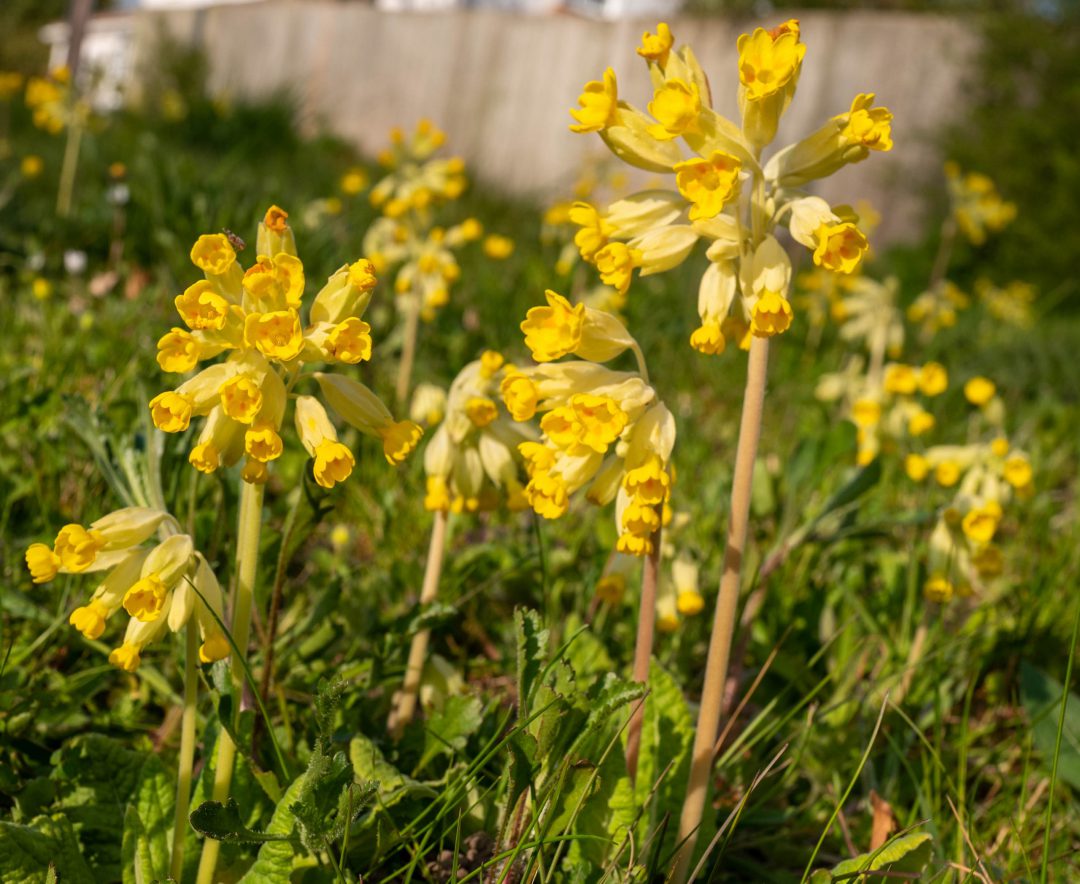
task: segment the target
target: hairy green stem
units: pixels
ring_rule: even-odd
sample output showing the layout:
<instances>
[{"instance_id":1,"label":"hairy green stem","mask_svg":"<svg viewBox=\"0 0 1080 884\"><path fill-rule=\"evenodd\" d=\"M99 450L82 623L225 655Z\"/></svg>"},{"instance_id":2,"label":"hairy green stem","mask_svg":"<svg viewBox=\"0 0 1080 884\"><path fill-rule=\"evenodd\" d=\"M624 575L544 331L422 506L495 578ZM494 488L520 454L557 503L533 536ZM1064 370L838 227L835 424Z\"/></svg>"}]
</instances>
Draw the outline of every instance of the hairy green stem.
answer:
<instances>
[{"instance_id":1,"label":"hairy green stem","mask_svg":"<svg viewBox=\"0 0 1080 884\"><path fill-rule=\"evenodd\" d=\"M181 727L181 737L175 806L175 814L170 872L173 879L180 882L183 868L184 850L187 831L196 740L198 672L197 658L199 641L197 620L193 615L186 628L185 672L184 683L184 702Z\"/></svg>"},{"instance_id":2,"label":"hairy green stem","mask_svg":"<svg viewBox=\"0 0 1080 884\"><path fill-rule=\"evenodd\" d=\"M233 658L231 666L234 686L238 699L243 694L244 676L244 660L249 642L253 594L257 571L264 489L263 485L242 482L237 549L237 570L233 598L232 637L240 654ZM227 731L222 727L218 740L218 755L211 800L224 803L229 794L236 754L236 747ZM207 838L204 843L196 880L197 884L212 884L221 842ZM239 715L241 703L237 702L234 706L234 715Z\"/></svg>"}]
</instances>

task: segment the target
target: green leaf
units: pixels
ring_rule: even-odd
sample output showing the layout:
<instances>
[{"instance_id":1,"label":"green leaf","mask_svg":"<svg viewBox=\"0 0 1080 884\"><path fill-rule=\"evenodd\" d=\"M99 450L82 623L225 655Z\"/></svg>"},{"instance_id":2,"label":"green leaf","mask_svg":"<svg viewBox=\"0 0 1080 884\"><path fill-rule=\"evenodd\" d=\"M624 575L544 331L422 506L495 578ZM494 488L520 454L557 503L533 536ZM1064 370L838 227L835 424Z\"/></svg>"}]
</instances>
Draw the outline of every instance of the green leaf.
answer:
<instances>
[{"instance_id":1,"label":"green leaf","mask_svg":"<svg viewBox=\"0 0 1080 884\"><path fill-rule=\"evenodd\" d=\"M514 613L516 632L519 717L524 720L527 716L525 711L531 708L531 700L533 692L545 667L549 635L548 630L543 628L540 616L536 611L519 608Z\"/></svg>"},{"instance_id":2,"label":"green leaf","mask_svg":"<svg viewBox=\"0 0 1080 884\"><path fill-rule=\"evenodd\" d=\"M427 797L435 797L437 792L402 773L385 759L378 747L370 739L363 735L358 735L350 741L349 756L357 782L375 782L379 803L387 808L407 797L415 795Z\"/></svg>"},{"instance_id":3,"label":"green leaf","mask_svg":"<svg viewBox=\"0 0 1080 884\"><path fill-rule=\"evenodd\" d=\"M436 601L422 607L409 622L405 631L405 636L409 637L423 630L430 630L439 628L456 619L458 615L457 607L444 602Z\"/></svg>"},{"instance_id":4,"label":"green leaf","mask_svg":"<svg viewBox=\"0 0 1080 884\"><path fill-rule=\"evenodd\" d=\"M459 695L453 695L447 700L442 709L434 713L426 723L424 752L415 770L420 771L433 759L442 754L460 753L466 748L468 737L477 731L483 722L483 705L478 698Z\"/></svg>"},{"instance_id":5,"label":"green leaf","mask_svg":"<svg viewBox=\"0 0 1080 884\"><path fill-rule=\"evenodd\" d=\"M169 872L169 836L173 822L174 804L174 788L166 769L158 756L149 754L142 768L132 801L125 813L122 847L122 879L125 884L139 884L139 880L147 882L165 879ZM135 874L136 867L140 868L141 876Z\"/></svg>"},{"instance_id":6,"label":"green leaf","mask_svg":"<svg viewBox=\"0 0 1080 884\"><path fill-rule=\"evenodd\" d=\"M831 870L832 881L853 881L869 879L865 872L921 873L930 859L932 836L925 832L912 832L893 839L877 850L863 854L840 863ZM873 880L883 880L881 876L873 875Z\"/></svg>"},{"instance_id":7,"label":"green leaf","mask_svg":"<svg viewBox=\"0 0 1080 884\"><path fill-rule=\"evenodd\" d=\"M121 849L126 809L140 781L142 767L154 756L152 752L129 750L116 741L98 734L86 734L70 740L53 755L52 779L57 783L58 800L55 808L62 810L74 829L83 848L86 861L102 879L119 880L122 876Z\"/></svg>"},{"instance_id":8,"label":"green leaf","mask_svg":"<svg viewBox=\"0 0 1080 884\"><path fill-rule=\"evenodd\" d=\"M238 884L289 884L293 862L299 848L293 836L296 828L293 806L298 802L306 775L302 775L289 786L274 812L266 832L275 839L261 846L255 862Z\"/></svg>"},{"instance_id":9,"label":"green leaf","mask_svg":"<svg viewBox=\"0 0 1080 884\"><path fill-rule=\"evenodd\" d=\"M199 805L190 815L190 821L193 828L204 836L221 841L237 843L260 843L268 841L282 840L282 836L266 833L255 832L248 828L241 819L239 805L231 796L224 805L215 801L206 801Z\"/></svg>"},{"instance_id":10,"label":"green leaf","mask_svg":"<svg viewBox=\"0 0 1080 884\"><path fill-rule=\"evenodd\" d=\"M81 848L70 822L61 814L37 817L27 826L0 821L0 881L24 884L37 884L58 878L67 884L93 884L95 878L83 857Z\"/></svg>"},{"instance_id":11,"label":"green leaf","mask_svg":"<svg viewBox=\"0 0 1080 884\"><path fill-rule=\"evenodd\" d=\"M1021 701L1032 724L1034 742L1048 768L1052 761L1057 741L1057 732L1063 688L1062 684L1034 666L1022 661L1020 673ZM1065 716L1058 767L1059 778L1075 789L1080 790L1080 697L1070 692L1066 706Z\"/></svg>"}]
</instances>

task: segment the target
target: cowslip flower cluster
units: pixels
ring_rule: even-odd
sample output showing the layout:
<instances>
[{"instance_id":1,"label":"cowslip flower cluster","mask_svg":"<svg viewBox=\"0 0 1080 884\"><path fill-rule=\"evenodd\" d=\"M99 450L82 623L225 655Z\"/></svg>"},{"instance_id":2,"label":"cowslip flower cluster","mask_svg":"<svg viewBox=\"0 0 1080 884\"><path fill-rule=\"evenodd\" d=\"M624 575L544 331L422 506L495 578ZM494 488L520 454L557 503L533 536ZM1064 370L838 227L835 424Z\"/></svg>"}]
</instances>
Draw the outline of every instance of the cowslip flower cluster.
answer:
<instances>
[{"instance_id":1,"label":"cowslip flower cluster","mask_svg":"<svg viewBox=\"0 0 1080 884\"><path fill-rule=\"evenodd\" d=\"M635 271L644 277L681 264L699 239L706 240L709 266L701 281L698 308L702 325L691 336L691 346L706 354L721 354L729 338L748 348L751 335L769 337L785 332L791 323L790 261L773 234L784 223L794 240L808 249L816 266L840 273L854 273L869 247L854 212L801 192L798 188L866 158L870 152L891 150L891 112L874 104L873 94L858 94L847 111L834 117L808 137L775 153L763 166L762 151L773 141L781 117L793 99L806 47L800 40L798 21L791 20L770 31L759 29L738 39L740 126L713 111L709 83L690 47L676 49L670 29L662 23L655 34L646 33L638 50L649 66L654 92L646 113L619 98L615 72L607 68L601 80L586 84L570 130L597 133L616 156L633 166L674 177L674 189L649 189L616 201L603 210L585 202L574 204L570 218L579 228L575 240L583 258L598 269L601 280L625 294Z\"/></svg>"},{"instance_id":2,"label":"cowslip flower cluster","mask_svg":"<svg viewBox=\"0 0 1080 884\"><path fill-rule=\"evenodd\" d=\"M906 313L908 320L920 327L920 334L923 340L931 340L940 330L955 327L959 313L971 306L971 298L950 280L941 280L919 295L908 307Z\"/></svg>"},{"instance_id":3,"label":"cowslip flower cluster","mask_svg":"<svg viewBox=\"0 0 1080 884\"><path fill-rule=\"evenodd\" d=\"M1025 329L1029 328L1034 324L1033 307L1037 291L1031 284L1015 280L1002 287L996 285L987 278L978 278L974 286L975 294L990 316L999 321Z\"/></svg>"},{"instance_id":4,"label":"cowslip flower cluster","mask_svg":"<svg viewBox=\"0 0 1080 884\"><path fill-rule=\"evenodd\" d=\"M466 244L479 240L483 235L483 228L479 221L470 218L448 229L430 225L430 217L425 213L411 213L401 218L381 217L370 226L364 237L363 246L377 272L383 273L397 267L394 283L397 304L404 312L415 311L426 321L433 319L437 310L448 303L451 286L460 278L461 270L454 252Z\"/></svg>"},{"instance_id":5,"label":"cowslip flower cluster","mask_svg":"<svg viewBox=\"0 0 1080 884\"><path fill-rule=\"evenodd\" d=\"M518 446L534 438L533 434L512 419L498 397L501 382L516 370L496 351L485 351L480 358L466 365L454 380L442 401L428 388L418 388L414 401L417 415L425 414L439 423L424 452L426 483L425 507L430 511L471 512L496 509L503 501L511 511L529 507L524 492L523 459Z\"/></svg>"},{"instance_id":6,"label":"cowslip flower cluster","mask_svg":"<svg viewBox=\"0 0 1080 884\"><path fill-rule=\"evenodd\" d=\"M1017 209L1015 204L1002 198L992 180L984 174L976 172L963 172L955 162L945 163L945 175L953 217L959 229L972 244L978 246L985 243L988 233L1000 232L1015 220Z\"/></svg>"},{"instance_id":7,"label":"cowslip flower cluster","mask_svg":"<svg viewBox=\"0 0 1080 884\"><path fill-rule=\"evenodd\" d=\"M52 546L36 542L27 549L25 559L35 584L47 583L60 574L105 573L87 604L74 609L68 622L91 641L104 635L108 620L122 609L129 617L122 644L110 652L109 662L130 673L138 669L144 648L168 631L177 632L195 615L203 641L198 652L203 664L226 658L231 649L218 624L222 615L222 594L217 580L204 556L196 550L191 536L181 533L177 521L165 511L147 507L128 507L109 514L86 526L71 523L60 529ZM160 541L149 544L156 533Z\"/></svg>"},{"instance_id":8,"label":"cowslip flower cluster","mask_svg":"<svg viewBox=\"0 0 1080 884\"><path fill-rule=\"evenodd\" d=\"M979 409L981 423L986 430L987 439L961 445L938 445L907 455L904 468L912 480L921 482L931 477L939 487L956 489L953 500L941 512L930 537L928 557L928 576L923 588L927 600L943 605L956 596L966 597L979 589L983 581L999 576L1003 570L1003 555L994 540L1007 506L1014 496L1029 497L1033 490L1033 468L1026 453L1011 446L1003 431L1004 407L991 380L976 376L965 383L964 394L968 401Z\"/></svg>"},{"instance_id":9,"label":"cowslip flower cluster","mask_svg":"<svg viewBox=\"0 0 1080 884\"><path fill-rule=\"evenodd\" d=\"M70 71L64 66L52 69L46 77L32 77L27 81L24 98L26 105L31 110L33 124L38 128L55 135L74 122L84 122L89 112L89 105L84 101L72 101Z\"/></svg>"},{"instance_id":10,"label":"cowslip flower cluster","mask_svg":"<svg viewBox=\"0 0 1080 884\"><path fill-rule=\"evenodd\" d=\"M530 478L524 493L533 510L545 518L556 519L568 512L570 497L583 488L587 501L602 507L614 501L619 552L640 556L650 554L672 483L670 460L675 440L674 418L640 371L616 371L600 365L631 349L643 365L638 345L617 317L583 304L571 305L564 297L550 290L546 292L546 306L531 308L520 328L537 366L507 371L500 385L502 398L512 418L525 422L540 413L540 440L519 445ZM569 354L580 357L577 361L554 362Z\"/></svg>"},{"instance_id":11,"label":"cowslip flower cluster","mask_svg":"<svg viewBox=\"0 0 1080 884\"><path fill-rule=\"evenodd\" d=\"M191 250L191 259L205 276L174 299L185 328L175 327L158 341L158 363L165 372L189 373L202 361L225 353L226 359L206 367L174 389L156 395L149 404L155 426L167 433L185 432L194 416L207 418L188 459L195 468L207 474L244 458L243 479L254 484L267 481L268 465L283 454L282 428L289 401L295 399L295 426L300 439L312 459L314 478L327 489L349 476L356 462L352 453L340 440L323 404L314 396L292 394L293 386L302 378L314 376L326 400L345 422L381 441L387 462L399 465L415 447L423 431L413 421L396 421L375 393L359 382L338 374L304 373L304 368L316 362L350 366L372 358L371 326L362 319L377 281L371 262L362 259L335 272L310 303L306 324L301 321L305 284L304 270L285 211L273 206L258 227L256 262L244 270L228 234L201 235Z\"/></svg>"},{"instance_id":12,"label":"cowslip flower cluster","mask_svg":"<svg viewBox=\"0 0 1080 884\"><path fill-rule=\"evenodd\" d=\"M862 360L856 356L845 371L822 375L815 392L821 401L842 401L844 417L855 425L857 433L857 462L861 467L869 464L884 450L892 451L909 439L922 437L934 429L936 420L920 398L932 399L944 393L948 387L948 372L940 363L930 362L920 367L898 362L887 363L880 371L861 372Z\"/></svg>"},{"instance_id":13,"label":"cowslip flower cluster","mask_svg":"<svg viewBox=\"0 0 1080 884\"><path fill-rule=\"evenodd\" d=\"M455 199L463 193L467 185L463 161L460 157L434 158L433 154L445 143L446 135L429 120L421 119L411 137L396 127L390 132L391 146L378 154L378 161L388 172L378 181L369 194L370 203L389 217L398 218L410 211L424 211L438 202Z\"/></svg>"}]
</instances>

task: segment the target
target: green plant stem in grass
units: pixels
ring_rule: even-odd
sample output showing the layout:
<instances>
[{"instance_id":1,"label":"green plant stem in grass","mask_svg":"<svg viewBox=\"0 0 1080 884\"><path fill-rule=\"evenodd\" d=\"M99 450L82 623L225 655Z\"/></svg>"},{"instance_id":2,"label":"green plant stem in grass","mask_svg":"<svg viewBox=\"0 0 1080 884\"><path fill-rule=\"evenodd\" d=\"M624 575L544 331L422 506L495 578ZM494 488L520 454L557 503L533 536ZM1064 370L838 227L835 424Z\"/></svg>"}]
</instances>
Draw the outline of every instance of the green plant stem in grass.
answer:
<instances>
[{"instance_id":1,"label":"green plant stem in grass","mask_svg":"<svg viewBox=\"0 0 1080 884\"><path fill-rule=\"evenodd\" d=\"M399 408L406 406L411 384L411 377L415 360L419 323L419 314L420 308L419 295L414 304L410 295L403 302L404 306L405 320L403 343L396 384L396 401Z\"/></svg>"},{"instance_id":2,"label":"green plant stem in grass","mask_svg":"<svg viewBox=\"0 0 1080 884\"><path fill-rule=\"evenodd\" d=\"M768 363L769 338L756 337L752 340L748 364L748 374L737 446L727 541L718 598L708 654L703 688L686 794L680 820L678 839L683 846L678 856L673 881L682 883L691 867L697 835L705 805L722 710L724 690L734 630L744 552L747 537L753 468L759 442Z\"/></svg>"},{"instance_id":3,"label":"green plant stem in grass","mask_svg":"<svg viewBox=\"0 0 1080 884\"><path fill-rule=\"evenodd\" d=\"M1047 884L1050 859L1050 842L1053 816L1054 794L1056 788L1069 693L1077 646L1078 637L1080 637L1080 604L1078 604L1074 620L1064 681L1062 688L1061 707L1058 718L1058 722L1048 795L1043 842L1043 851L1039 878L1040 884Z\"/></svg>"},{"instance_id":4,"label":"green plant stem in grass","mask_svg":"<svg viewBox=\"0 0 1080 884\"><path fill-rule=\"evenodd\" d=\"M170 871L171 877L177 881L181 880L183 867L185 838L187 830L196 739L196 723L198 675L198 623L193 616L186 626L185 672L184 683L184 702L181 725L181 736L175 805L175 816Z\"/></svg>"},{"instance_id":5,"label":"green plant stem in grass","mask_svg":"<svg viewBox=\"0 0 1080 884\"><path fill-rule=\"evenodd\" d=\"M644 563L632 678L637 682L647 684L654 641L656 610L656 600L659 578L662 528L658 528L651 538L652 548ZM644 701L637 704L629 722L627 733L626 758L627 770L631 781L635 781L644 715ZM658 514L662 516L662 504L657 506Z\"/></svg>"},{"instance_id":6,"label":"green plant stem in grass","mask_svg":"<svg viewBox=\"0 0 1080 884\"><path fill-rule=\"evenodd\" d=\"M264 490L264 486L242 482L237 549L237 570L233 598L232 638L239 652L232 660L232 675L238 701L243 692L245 655L249 640L253 594L257 570ZM237 747L223 727L220 732L217 763L211 799L223 803L229 795ZM197 884L212 884L221 842L208 838L204 842L196 880ZM239 715L241 703L235 702L233 715Z\"/></svg>"},{"instance_id":7,"label":"green plant stem in grass","mask_svg":"<svg viewBox=\"0 0 1080 884\"><path fill-rule=\"evenodd\" d=\"M75 181L83 131L82 123L75 121L68 128L67 137L59 181L56 209L57 215L62 218L69 217L72 206Z\"/></svg>"},{"instance_id":8,"label":"green plant stem in grass","mask_svg":"<svg viewBox=\"0 0 1080 884\"><path fill-rule=\"evenodd\" d=\"M413 636L405 672L404 682L388 722L388 729L398 736L414 717L418 692L430 638L430 629L422 629ZM435 601L445 552L448 514L440 509L435 514L419 603L420 608Z\"/></svg>"}]
</instances>

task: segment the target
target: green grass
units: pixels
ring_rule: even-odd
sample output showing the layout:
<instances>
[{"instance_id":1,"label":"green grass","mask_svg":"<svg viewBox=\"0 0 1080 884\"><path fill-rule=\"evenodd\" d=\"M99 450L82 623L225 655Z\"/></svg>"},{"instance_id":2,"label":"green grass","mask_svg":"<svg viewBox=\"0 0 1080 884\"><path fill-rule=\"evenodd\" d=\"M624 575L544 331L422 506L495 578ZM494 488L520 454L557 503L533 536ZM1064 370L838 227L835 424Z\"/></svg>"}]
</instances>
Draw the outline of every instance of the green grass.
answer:
<instances>
[{"instance_id":1,"label":"green grass","mask_svg":"<svg viewBox=\"0 0 1080 884\"><path fill-rule=\"evenodd\" d=\"M296 832L294 881L430 881L458 871L478 831L497 841L513 874L543 882L662 880L670 860L708 634L707 614L658 639L660 675L646 704L645 782L628 792L618 739L639 693L628 682L636 617L633 591L619 606L592 611L592 589L615 538L610 514L577 507L555 524L508 514L454 518L431 648L462 683L397 742L384 730L391 697L403 674L428 529L420 457L392 471L370 440L359 438L353 479L329 493L312 484L298 446L290 444L268 488L257 599L256 648L279 561L285 595L275 645L275 685L262 710L247 711L242 726L256 729L234 781L239 817L212 828ZM1080 541L1076 508L1080 318L1050 312L1028 333L994 327L974 311L927 347L910 343L907 359L945 362L955 382L937 408L937 441L962 438L967 411L957 380L982 372L995 379L1007 405L1009 436L1031 453L1038 492L1010 507L1002 530L1007 572L985 599L930 611L920 593L926 538L944 494L914 486L886 454L878 481L817 529L768 580L765 605L745 636L739 695L757 683L724 741L703 845L728 821L703 867L703 881L788 881L870 850L871 790L891 804L899 828L933 836L923 881L972 881L978 868L994 880L1069 880L1079 874L1075 858L1080 730L1055 691L1070 669ZM339 174L356 160L341 143L266 135L289 114L278 106L238 109L201 148L192 133L209 124L205 107L182 122L122 116L87 139L73 218L61 224L51 213L61 144L18 127L16 156L0 162L0 181L31 150L46 157L46 175L20 185L0 224L0 527L0 880L20 880L24 858L41 881L52 857L70 880L133 880L122 851L127 807L167 818L176 757L183 643L170 637L149 651L136 679L107 666L113 635L87 642L65 620L91 589L84 578L32 586L21 552L69 521L87 522L118 506L124 463L141 463L151 445L144 403L168 383L154 363L155 341L174 323L171 296L195 276L186 253L197 234L226 227L249 239L264 206L276 201L301 218L305 204L332 194ZM701 256L674 272L634 283L626 317L679 424L674 509L690 516L679 540L699 558L710 610L720 565L745 360L736 351L711 359L689 350ZM853 476L854 431L812 396L818 374L840 368L845 352L830 329L815 347L797 325L774 346L749 554L752 569ZM455 210L517 240L514 256L496 265L467 250L450 305L422 331L415 379L447 384L460 366L489 346L525 358L517 323L546 287L566 292L571 280L553 278L554 247L540 245L538 210L476 189ZM166 437L161 468L166 499L227 582L235 533L235 476L196 477L185 461L191 439ZM356 256L371 211L361 201L297 235L310 282ZM99 298L87 289L106 264L113 211L104 200L108 162L127 162L132 199L117 285ZM361 376L384 395L394 383L395 320L384 284L370 312L376 354ZM199 759L212 759L223 674L207 667L201 697ZM238 877L260 849L239 836L223 848L222 874ZM61 271L63 248L88 250L88 274L74 279ZM928 631L904 697L896 701L920 624ZM53 282L51 299L35 300L29 284L38 273ZM897 256L892 266L917 279L921 267ZM329 530L347 525L349 542L335 549ZM255 649L250 663L257 682L264 656ZM206 797L204 769L193 807ZM298 530L282 537L291 511Z\"/></svg>"}]
</instances>

